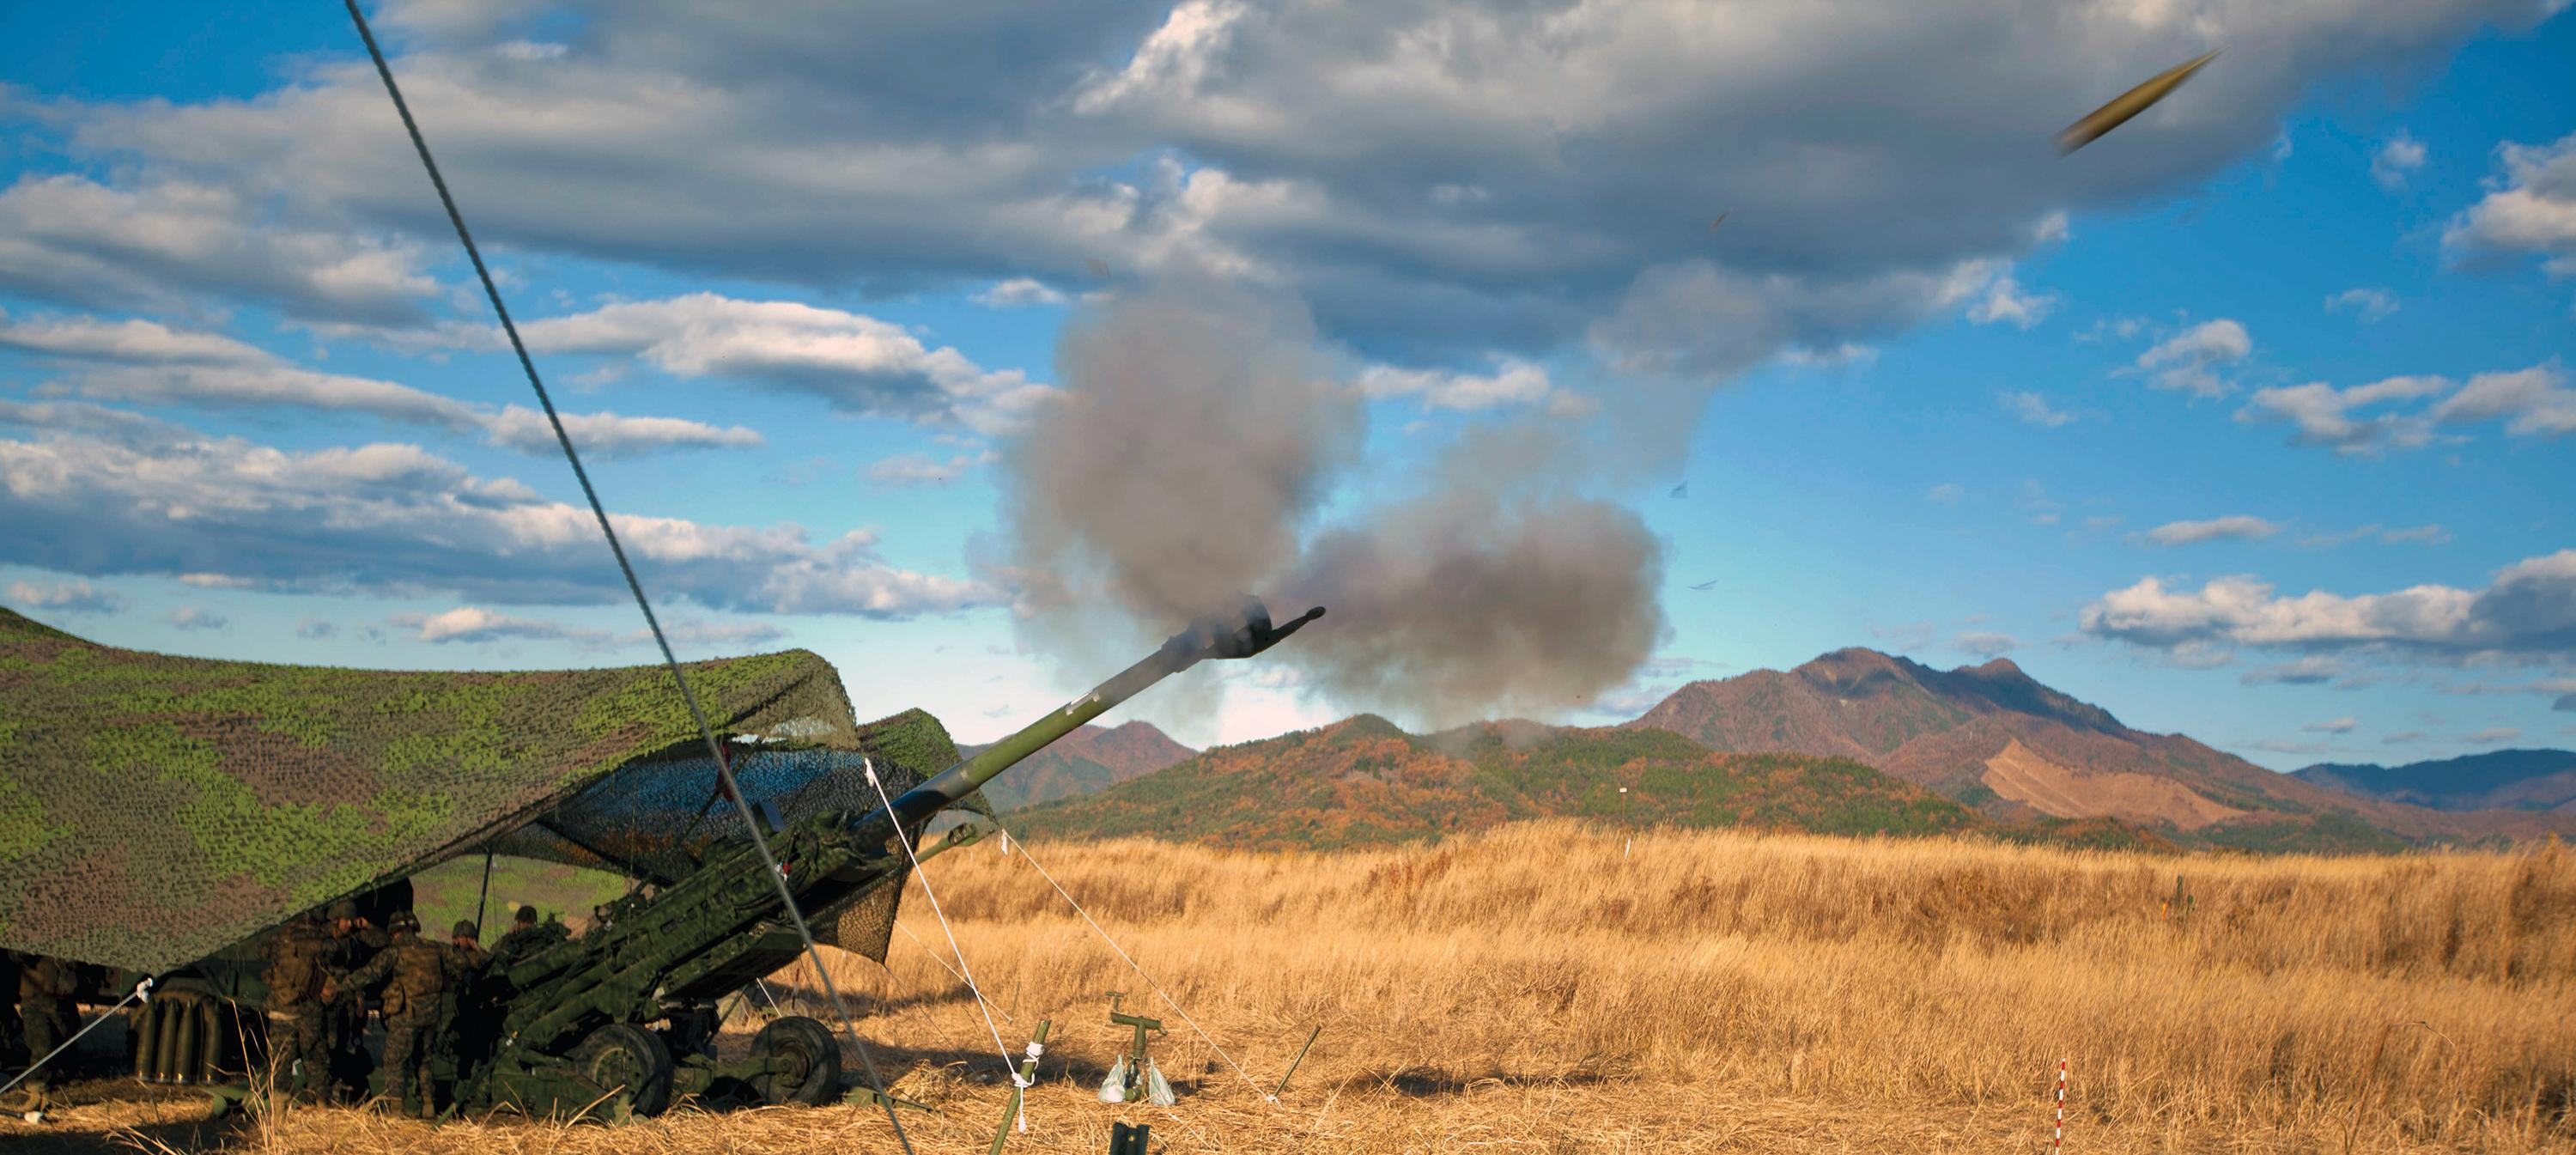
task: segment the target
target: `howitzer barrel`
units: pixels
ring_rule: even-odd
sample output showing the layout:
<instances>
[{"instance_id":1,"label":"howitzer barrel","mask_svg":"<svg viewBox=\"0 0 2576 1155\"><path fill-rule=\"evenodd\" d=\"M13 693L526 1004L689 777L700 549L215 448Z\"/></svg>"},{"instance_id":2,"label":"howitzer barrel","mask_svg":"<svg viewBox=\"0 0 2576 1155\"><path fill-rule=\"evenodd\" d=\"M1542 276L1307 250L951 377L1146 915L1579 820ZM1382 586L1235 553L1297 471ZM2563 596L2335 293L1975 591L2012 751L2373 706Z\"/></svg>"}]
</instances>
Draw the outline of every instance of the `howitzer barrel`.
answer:
<instances>
[{"instance_id":1,"label":"howitzer barrel","mask_svg":"<svg viewBox=\"0 0 2576 1155\"><path fill-rule=\"evenodd\" d=\"M960 762L894 800L891 809L898 820L909 825L949 806L1008 768L1159 681L1208 659L1240 659L1258 654L1326 613L1318 606L1275 628L1265 604L1247 596L1233 616L1205 616L1166 641L1157 651L1049 715Z\"/></svg>"}]
</instances>

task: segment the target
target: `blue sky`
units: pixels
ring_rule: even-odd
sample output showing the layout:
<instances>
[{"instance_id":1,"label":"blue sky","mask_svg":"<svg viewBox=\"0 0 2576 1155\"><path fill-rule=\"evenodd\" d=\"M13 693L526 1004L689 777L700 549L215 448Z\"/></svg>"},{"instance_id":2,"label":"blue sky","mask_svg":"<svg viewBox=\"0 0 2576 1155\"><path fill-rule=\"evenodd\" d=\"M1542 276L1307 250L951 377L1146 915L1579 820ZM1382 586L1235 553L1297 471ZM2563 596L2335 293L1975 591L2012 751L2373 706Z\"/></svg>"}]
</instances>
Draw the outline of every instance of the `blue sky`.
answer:
<instances>
[{"instance_id":1,"label":"blue sky","mask_svg":"<svg viewBox=\"0 0 2576 1155\"><path fill-rule=\"evenodd\" d=\"M1401 546L1398 491L1439 494L1483 435L1540 431L1582 442L1535 487L1491 497L1495 534L1455 544L1478 579L1373 597L1343 628L1370 633L1369 611L1442 629L1149 696L1135 708L1188 741L1243 740L1369 708L1421 725L1507 711L1587 724L1629 717L1678 684L1870 645L1943 667L2001 656L2144 729L2184 732L2277 768L2576 743L2576 390L2576 24L2533 3L2360 3L2299 15L2233 2L2113 5L2052 19L1972 0L1893 17L1866 5L1749 5L1709 21L1603 2L1550 13L1421 0L1340 24L1312 2L979 6L856 23L625 6L504 18L482 4L437 0L378 14L419 113L494 261L612 511L638 517L645 575L685 656L805 645L839 666L863 716L924 705L966 739L989 739L1124 663L1120 650L1159 627L1124 556L1085 600L1045 602L1009 509L1050 484L1011 457L1063 439L1059 407L1104 388L1059 357L1069 318L1192 319L1190 284L1249 284L1266 303L1264 350L1296 345L1319 392L1241 381L1243 413L1360 415L1350 455L1292 445L1311 481L1279 516L1300 566L1218 558L1212 578L1290 582L1336 528ZM0 604L113 644L218 656L392 667L516 667L646 661L605 551L561 505L579 497L530 404L349 29L315 9L221 18L191 5L0 12ZM2227 52L2162 107L2063 160L2047 134L2133 81L2211 45ZM1535 508L1599 530L1573 553L1654 547L1602 573L1509 583L1568 546L1514 519ZM1231 491L1221 464L1148 471L1158 493ZM1638 595L1548 632L1570 590ZM1478 625L1559 646L1506 652L1453 642ZM1109 643L1065 643L1064 614L1113 623ZM1162 517L1144 504L1105 511L1114 526Z\"/></svg>"}]
</instances>

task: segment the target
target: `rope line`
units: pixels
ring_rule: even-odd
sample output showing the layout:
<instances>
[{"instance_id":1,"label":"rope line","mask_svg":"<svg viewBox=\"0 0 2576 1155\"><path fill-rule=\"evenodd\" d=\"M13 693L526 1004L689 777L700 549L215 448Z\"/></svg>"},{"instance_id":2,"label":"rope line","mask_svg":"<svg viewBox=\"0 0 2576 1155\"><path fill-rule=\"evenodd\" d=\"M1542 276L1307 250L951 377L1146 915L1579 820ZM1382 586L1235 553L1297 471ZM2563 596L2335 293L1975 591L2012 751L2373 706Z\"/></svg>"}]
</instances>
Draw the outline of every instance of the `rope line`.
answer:
<instances>
[{"instance_id":1,"label":"rope line","mask_svg":"<svg viewBox=\"0 0 2576 1155\"><path fill-rule=\"evenodd\" d=\"M387 60L355 0L343 2L358 31L541 406L703 740L713 758L723 792L732 798L770 879L775 884L829 1000L858 1056L903 1151L914 1153L872 1057L823 963L814 939L749 804L735 782L722 747L682 669L527 350L416 121L398 87Z\"/></svg>"},{"instance_id":2,"label":"rope line","mask_svg":"<svg viewBox=\"0 0 2576 1155\"><path fill-rule=\"evenodd\" d=\"M1009 1051L992 1019L989 1003L972 976L971 970L942 911L926 873L922 868L900 821L891 824L898 841L912 867L913 876L919 880L952 950L956 952L960 975L976 998L979 1011L990 1032L1005 1071L1017 1085L1022 1080L1012 1062ZM890 819L894 817L891 801L874 771L871 759L862 759L864 777L878 793Z\"/></svg>"},{"instance_id":3,"label":"rope line","mask_svg":"<svg viewBox=\"0 0 2576 1155\"><path fill-rule=\"evenodd\" d=\"M1222 1058L1255 1093L1274 1106L1278 1104L1275 1095L1263 1091L1238 1062L1202 1028L1153 976L1147 973L1026 849L1026 839L1018 840L1018 855L1042 876L1048 883L1130 968L1152 988L1158 996L1178 1014L1197 1036Z\"/></svg>"},{"instance_id":4,"label":"rope line","mask_svg":"<svg viewBox=\"0 0 2576 1155\"><path fill-rule=\"evenodd\" d=\"M918 946L929 958L962 982L966 982L971 992L980 1000L984 1000L989 1009L1001 1012L1005 1021L1015 1021L1008 1011L984 998L974 984L943 958L923 940L901 923L897 922L893 926Z\"/></svg>"},{"instance_id":5,"label":"rope line","mask_svg":"<svg viewBox=\"0 0 2576 1155\"><path fill-rule=\"evenodd\" d=\"M0 1094L4 1094L61 1054L70 1049L83 1037L139 997L148 997L147 993L154 984L153 978L146 976L123 1000L99 1014L70 1037L6 1082L0 1084Z\"/></svg>"}]
</instances>

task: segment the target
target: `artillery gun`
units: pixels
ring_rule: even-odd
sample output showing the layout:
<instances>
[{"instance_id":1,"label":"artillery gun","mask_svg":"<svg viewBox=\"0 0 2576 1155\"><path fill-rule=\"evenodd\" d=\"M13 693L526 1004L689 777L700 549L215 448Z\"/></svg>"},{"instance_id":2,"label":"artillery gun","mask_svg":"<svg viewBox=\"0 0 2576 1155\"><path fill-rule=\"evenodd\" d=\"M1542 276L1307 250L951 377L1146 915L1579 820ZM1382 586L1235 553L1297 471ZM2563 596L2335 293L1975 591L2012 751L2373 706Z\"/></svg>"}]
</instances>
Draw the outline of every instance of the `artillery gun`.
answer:
<instances>
[{"instance_id":1,"label":"artillery gun","mask_svg":"<svg viewBox=\"0 0 2576 1155\"><path fill-rule=\"evenodd\" d=\"M770 1102L819 1104L839 1095L840 1051L832 1030L801 1015L776 1019L756 1035L747 1058L720 1061L712 1052L719 1001L795 961L805 951L774 881L753 847L744 842L711 849L700 868L650 897L631 896L610 907L605 924L513 963L485 980L488 1052L459 1056L456 1101L463 1107L507 1107L540 1115L657 1114L679 1095L702 1094L728 1081L746 1085ZM1277 627L1259 600L1247 599L1236 617L1201 619L1137 663L1048 715L878 807L817 813L768 832L764 841L800 911L824 916L881 887L900 884L910 863L895 839L898 826L913 841L932 817L1015 764L1157 682L1208 659L1250 658L1322 615L1320 607ZM980 835L970 824L924 855L971 843Z\"/></svg>"}]
</instances>

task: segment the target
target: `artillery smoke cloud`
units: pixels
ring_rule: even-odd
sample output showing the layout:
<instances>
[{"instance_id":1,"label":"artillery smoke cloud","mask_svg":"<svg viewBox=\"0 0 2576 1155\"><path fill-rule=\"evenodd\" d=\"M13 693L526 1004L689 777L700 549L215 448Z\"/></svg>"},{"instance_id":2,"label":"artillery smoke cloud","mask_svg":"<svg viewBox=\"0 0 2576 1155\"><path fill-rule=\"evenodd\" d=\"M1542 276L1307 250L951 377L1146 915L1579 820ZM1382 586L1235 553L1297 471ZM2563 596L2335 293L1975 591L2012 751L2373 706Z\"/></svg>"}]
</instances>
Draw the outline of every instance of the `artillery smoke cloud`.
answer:
<instances>
[{"instance_id":1,"label":"artillery smoke cloud","mask_svg":"<svg viewBox=\"0 0 2576 1155\"><path fill-rule=\"evenodd\" d=\"M1244 591L1269 596L1280 613L1324 603L1333 616L1264 658L1300 667L1310 687L1344 709L1390 710L1435 726L1508 712L1549 713L1626 681L1653 649L1664 622L1654 595L1663 568L1659 545L1634 512L1578 492L1592 476L1570 438L1541 419L1472 431L1399 500L1366 502L1343 524L1315 524L1337 485L1356 479L1366 415L1361 392L1336 380L1301 306L1195 280L1112 302L1068 327L1056 364L1064 397L1009 453L1010 520L1023 609L1042 644L1107 643L1093 615L1102 604L1118 607L1137 631L1154 637Z\"/></svg>"}]
</instances>

